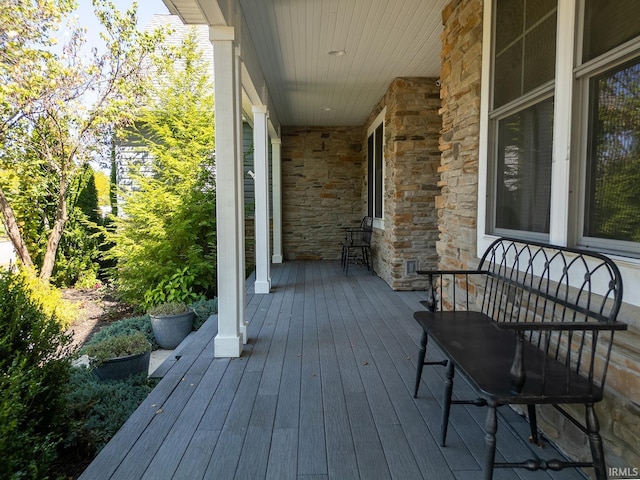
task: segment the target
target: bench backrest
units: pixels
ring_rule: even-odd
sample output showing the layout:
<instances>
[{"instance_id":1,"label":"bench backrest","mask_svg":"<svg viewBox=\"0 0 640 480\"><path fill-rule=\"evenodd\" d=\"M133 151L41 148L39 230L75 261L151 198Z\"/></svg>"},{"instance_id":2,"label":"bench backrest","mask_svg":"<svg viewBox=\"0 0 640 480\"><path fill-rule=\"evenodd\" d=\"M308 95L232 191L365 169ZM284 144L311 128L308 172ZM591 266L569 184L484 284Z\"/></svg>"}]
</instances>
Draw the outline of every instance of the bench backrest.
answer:
<instances>
[{"instance_id":1,"label":"bench backrest","mask_svg":"<svg viewBox=\"0 0 640 480\"><path fill-rule=\"evenodd\" d=\"M574 371L590 378L600 387L604 382L613 340L615 326L624 327L615 321L622 302L622 280L617 266L608 257L592 252L500 237L490 245L480 261L477 272L472 275L457 275L452 283L441 276L440 285L446 292L446 287L458 297L447 301L450 310L465 308L479 309L497 322L546 323L545 327L526 333L526 339L551 356L564 362ZM469 291L478 290L476 298L469 301ZM463 290L466 301L460 297Z\"/></svg>"},{"instance_id":2,"label":"bench backrest","mask_svg":"<svg viewBox=\"0 0 640 480\"><path fill-rule=\"evenodd\" d=\"M362 230L362 234L361 239L364 244L370 245L372 236L373 220L371 216L366 216L362 219L360 227Z\"/></svg>"},{"instance_id":3,"label":"bench backrest","mask_svg":"<svg viewBox=\"0 0 640 480\"><path fill-rule=\"evenodd\" d=\"M615 322L622 301L622 280L617 266L608 257L592 252L531 242L524 243L513 239L502 238L493 242L485 252L477 269L487 273L482 310L498 321L545 321L578 322L595 321L609 323Z\"/></svg>"}]
</instances>

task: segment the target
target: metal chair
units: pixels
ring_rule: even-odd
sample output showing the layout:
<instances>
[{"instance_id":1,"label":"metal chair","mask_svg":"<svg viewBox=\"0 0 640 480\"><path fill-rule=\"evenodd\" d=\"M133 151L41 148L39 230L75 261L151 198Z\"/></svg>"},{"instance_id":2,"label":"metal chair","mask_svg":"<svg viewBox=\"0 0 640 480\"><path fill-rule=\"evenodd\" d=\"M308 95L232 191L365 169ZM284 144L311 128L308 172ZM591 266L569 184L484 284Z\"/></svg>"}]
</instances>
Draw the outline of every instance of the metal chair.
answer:
<instances>
[{"instance_id":1,"label":"metal chair","mask_svg":"<svg viewBox=\"0 0 640 480\"><path fill-rule=\"evenodd\" d=\"M373 221L372 217L366 216L362 219L360 226L355 228L344 227L345 235L342 244L342 253L341 264L346 276L348 274L349 264L357 258L352 255L352 251L360 252L363 264L370 270L372 269L371 260L371 250L370 246L372 235L372 229Z\"/></svg>"}]
</instances>

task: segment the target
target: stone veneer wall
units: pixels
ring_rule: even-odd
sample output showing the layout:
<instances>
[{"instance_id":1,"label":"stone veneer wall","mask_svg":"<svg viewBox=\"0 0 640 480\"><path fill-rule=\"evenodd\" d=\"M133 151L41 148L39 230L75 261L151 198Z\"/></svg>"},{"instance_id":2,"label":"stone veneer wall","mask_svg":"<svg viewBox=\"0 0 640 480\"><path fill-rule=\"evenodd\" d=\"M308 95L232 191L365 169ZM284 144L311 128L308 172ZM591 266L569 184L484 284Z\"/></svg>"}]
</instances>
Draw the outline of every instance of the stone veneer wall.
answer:
<instances>
[{"instance_id":1,"label":"stone veneer wall","mask_svg":"<svg viewBox=\"0 0 640 480\"><path fill-rule=\"evenodd\" d=\"M320 259L339 259L341 254L340 243L343 234L341 226L358 226L363 215L361 190L362 186L362 139L364 135L362 127L282 127L282 208L283 252L286 260Z\"/></svg>"},{"instance_id":2,"label":"stone veneer wall","mask_svg":"<svg viewBox=\"0 0 640 480\"><path fill-rule=\"evenodd\" d=\"M478 170L478 153L483 0L452 0L442 13L444 26L442 37L441 72L442 120L443 124L440 142L441 158L441 195L436 198L439 222L440 236L437 246L440 268L454 268L477 267L476 233ZM637 344L638 332L616 332L616 342L609 367L605 399L596 405L600 423L608 466L640 468L640 363ZM590 460L588 441L584 435L551 407L539 409L538 423L547 436L571 457ZM625 304L619 320L638 318L640 309ZM577 418L584 418L584 409L570 408Z\"/></svg>"},{"instance_id":3,"label":"stone veneer wall","mask_svg":"<svg viewBox=\"0 0 640 480\"><path fill-rule=\"evenodd\" d=\"M440 237L437 246L441 268L463 268L477 265L476 251L479 119L480 97L480 80L482 61L482 24L483 0L453 0L442 12L444 27L442 38L441 64L442 130L440 142L441 158L440 179L441 195L435 199L438 210Z\"/></svg>"},{"instance_id":4,"label":"stone veneer wall","mask_svg":"<svg viewBox=\"0 0 640 480\"><path fill-rule=\"evenodd\" d=\"M415 260L418 268L435 268L437 261L435 243L438 237L435 197L440 192L437 184L439 176L440 154L438 147L441 124L440 109L440 89L436 82L438 78L397 78L392 82L383 98L372 112L365 126L363 165L363 205L367 204L367 147L366 130L385 107L385 152L384 229L375 231L372 249L376 273L395 290L419 288L424 280L414 274L406 275L406 260Z\"/></svg>"}]
</instances>

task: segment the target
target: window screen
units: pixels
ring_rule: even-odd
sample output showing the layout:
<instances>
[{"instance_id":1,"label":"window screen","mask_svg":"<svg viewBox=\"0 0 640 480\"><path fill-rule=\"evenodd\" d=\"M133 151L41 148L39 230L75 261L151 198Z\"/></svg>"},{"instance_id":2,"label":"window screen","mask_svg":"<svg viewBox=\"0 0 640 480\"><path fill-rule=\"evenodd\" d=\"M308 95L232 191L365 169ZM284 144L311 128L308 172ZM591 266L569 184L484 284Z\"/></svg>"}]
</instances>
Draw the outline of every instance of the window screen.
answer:
<instances>
[{"instance_id":1,"label":"window screen","mask_svg":"<svg viewBox=\"0 0 640 480\"><path fill-rule=\"evenodd\" d=\"M640 242L640 58L609 71L590 79L589 131L587 163L588 175L586 193L585 226L584 236L627 241Z\"/></svg>"},{"instance_id":2,"label":"window screen","mask_svg":"<svg viewBox=\"0 0 640 480\"><path fill-rule=\"evenodd\" d=\"M519 230L542 233L549 233L549 226L552 150L553 99L548 99L498 121L498 150L497 154L495 227L500 229Z\"/></svg>"}]
</instances>

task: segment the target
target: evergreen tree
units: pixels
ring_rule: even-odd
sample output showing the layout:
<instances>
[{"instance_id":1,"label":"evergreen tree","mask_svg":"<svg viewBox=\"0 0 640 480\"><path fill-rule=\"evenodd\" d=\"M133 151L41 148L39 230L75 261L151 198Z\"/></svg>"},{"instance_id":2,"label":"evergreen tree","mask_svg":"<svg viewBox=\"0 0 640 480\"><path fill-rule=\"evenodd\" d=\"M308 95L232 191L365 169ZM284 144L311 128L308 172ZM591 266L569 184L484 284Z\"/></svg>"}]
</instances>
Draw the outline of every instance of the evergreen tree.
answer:
<instances>
[{"instance_id":1,"label":"evergreen tree","mask_svg":"<svg viewBox=\"0 0 640 480\"><path fill-rule=\"evenodd\" d=\"M214 146L214 118L213 89L207 67L197 46L196 36L193 30L172 55L155 57L155 69L161 73L150 87L152 102L138 111L134 128L119 132L132 143L149 152L150 161L128 165L135 188L123 192L122 216L117 219L112 252L117 261L116 277L121 294L129 301L145 304L145 295L170 279L178 272L189 272L181 277L187 291L211 297L215 294L216 272Z\"/></svg>"}]
</instances>

